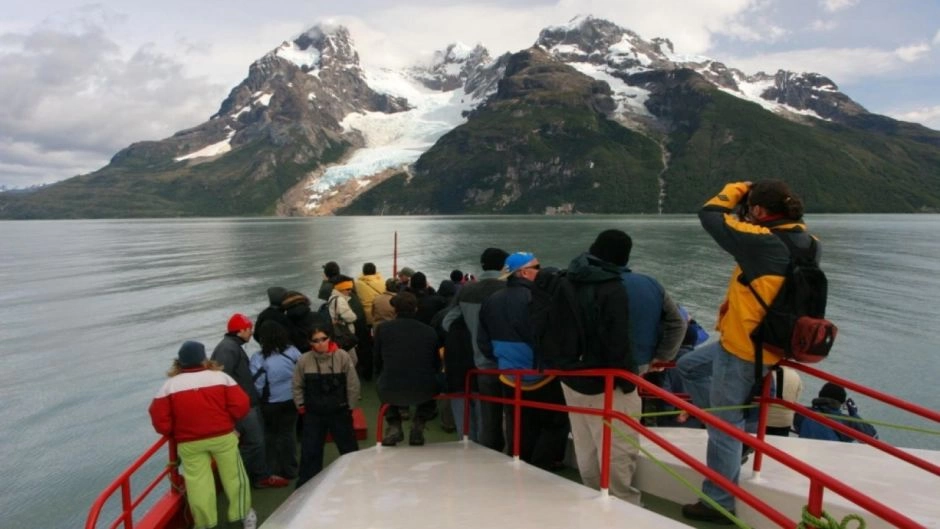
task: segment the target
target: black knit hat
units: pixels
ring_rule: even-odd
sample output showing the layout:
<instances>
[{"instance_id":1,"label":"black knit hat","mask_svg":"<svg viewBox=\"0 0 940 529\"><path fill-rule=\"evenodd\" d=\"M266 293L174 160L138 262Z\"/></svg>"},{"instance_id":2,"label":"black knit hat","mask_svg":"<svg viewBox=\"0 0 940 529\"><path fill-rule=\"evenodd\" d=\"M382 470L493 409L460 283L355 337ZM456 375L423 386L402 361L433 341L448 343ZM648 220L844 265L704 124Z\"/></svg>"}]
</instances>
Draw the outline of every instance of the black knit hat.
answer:
<instances>
[{"instance_id":1,"label":"black knit hat","mask_svg":"<svg viewBox=\"0 0 940 529\"><path fill-rule=\"evenodd\" d=\"M626 266L629 259L632 248L632 239L624 231L613 229L603 231L599 234L589 250L592 255L602 260L615 265L622 266Z\"/></svg>"},{"instance_id":2,"label":"black knit hat","mask_svg":"<svg viewBox=\"0 0 940 529\"><path fill-rule=\"evenodd\" d=\"M409 286L415 290L420 290L428 287L426 275L421 272L416 272L411 278Z\"/></svg>"},{"instance_id":3,"label":"black knit hat","mask_svg":"<svg viewBox=\"0 0 940 529\"><path fill-rule=\"evenodd\" d=\"M287 293L287 291L284 287L274 286L267 289L267 293L269 300L270 305L277 307L280 306Z\"/></svg>"},{"instance_id":4,"label":"black knit hat","mask_svg":"<svg viewBox=\"0 0 940 529\"><path fill-rule=\"evenodd\" d=\"M481 266L484 271L499 271L503 268L505 261L509 254L505 251L501 249L492 247L484 250L480 258Z\"/></svg>"},{"instance_id":5,"label":"black knit hat","mask_svg":"<svg viewBox=\"0 0 940 529\"><path fill-rule=\"evenodd\" d=\"M818 396L821 398L828 398L836 401L843 404L847 398L846 390L842 387L836 384L828 382L820 389Z\"/></svg>"},{"instance_id":6,"label":"black knit hat","mask_svg":"<svg viewBox=\"0 0 940 529\"><path fill-rule=\"evenodd\" d=\"M200 366L206 359L205 347L202 343L194 341L185 341L182 345L178 353L178 360L180 367L187 368Z\"/></svg>"}]
</instances>

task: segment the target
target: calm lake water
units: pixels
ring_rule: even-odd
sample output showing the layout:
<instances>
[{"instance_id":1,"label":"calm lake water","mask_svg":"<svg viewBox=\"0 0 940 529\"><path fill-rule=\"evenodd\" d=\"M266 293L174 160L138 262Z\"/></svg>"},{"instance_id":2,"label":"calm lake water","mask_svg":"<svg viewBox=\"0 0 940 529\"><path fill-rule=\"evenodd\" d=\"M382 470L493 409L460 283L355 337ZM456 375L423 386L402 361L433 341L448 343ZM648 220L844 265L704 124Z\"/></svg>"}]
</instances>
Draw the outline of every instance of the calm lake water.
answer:
<instances>
[{"instance_id":1,"label":"calm lake water","mask_svg":"<svg viewBox=\"0 0 940 529\"><path fill-rule=\"evenodd\" d=\"M391 273L393 234L399 232L399 265L422 270L436 286L454 267L478 274L478 255L487 245L535 252L543 264L564 267L573 256L586 249L599 231L609 228L625 229L634 239L632 269L656 275L671 293L710 329L733 263L703 232L694 216L592 216L584 217L408 217L0 222L0 415L0 527L6 529L82 527L92 499L155 438L146 410L182 340L200 339L211 350L223 334L226 320L235 311L255 316L266 304L266 287L278 285L315 296L322 263L335 259L349 275L357 275L363 262L374 261L385 278ZM936 354L940 334L940 215L866 215L862 216L809 216L808 223L824 244L824 267L830 278L829 317L841 327L836 349L821 368L934 409L940 408ZM879 427L882 438L900 446L940 449L940 437ZM856 396L863 417L920 427L923 423ZM803 403L808 403L822 384L804 379Z\"/></svg>"}]
</instances>

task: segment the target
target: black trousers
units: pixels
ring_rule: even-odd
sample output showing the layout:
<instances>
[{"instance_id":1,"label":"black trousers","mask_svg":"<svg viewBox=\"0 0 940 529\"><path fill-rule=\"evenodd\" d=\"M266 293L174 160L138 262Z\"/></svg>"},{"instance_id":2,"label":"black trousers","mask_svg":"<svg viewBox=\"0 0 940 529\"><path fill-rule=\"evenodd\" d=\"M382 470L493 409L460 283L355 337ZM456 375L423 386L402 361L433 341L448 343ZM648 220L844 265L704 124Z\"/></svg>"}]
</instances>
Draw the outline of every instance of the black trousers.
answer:
<instances>
[{"instance_id":1,"label":"black trousers","mask_svg":"<svg viewBox=\"0 0 940 529\"><path fill-rule=\"evenodd\" d=\"M299 487L320 472L323 467L323 456L327 433L331 434L340 454L344 454L358 450L358 444L355 435L351 410L349 408L330 413L315 413L308 410L303 416L303 434L301 446L301 458L299 474L296 486Z\"/></svg>"},{"instance_id":2,"label":"black trousers","mask_svg":"<svg viewBox=\"0 0 940 529\"><path fill-rule=\"evenodd\" d=\"M414 418L423 422L426 422L432 419L437 409L437 402L433 399L417 405ZM401 411L409 408L405 406L390 405L386 413L386 421L391 424L396 423L401 424Z\"/></svg>"},{"instance_id":3,"label":"black trousers","mask_svg":"<svg viewBox=\"0 0 940 529\"><path fill-rule=\"evenodd\" d=\"M296 431L297 413L293 400L281 402L262 404L261 409L264 429L266 458L268 466L272 473L290 479L296 477L298 472L298 464L296 456Z\"/></svg>"},{"instance_id":4,"label":"black trousers","mask_svg":"<svg viewBox=\"0 0 940 529\"><path fill-rule=\"evenodd\" d=\"M480 444L497 451L503 451L507 444L504 432L503 404L480 401L480 425L479 440ZM479 393L486 396L502 397L505 385L500 382L498 375L477 375L477 381Z\"/></svg>"},{"instance_id":5,"label":"black trousers","mask_svg":"<svg viewBox=\"0 0 940 529\"><path fill-rule=\"evenodd\" d=\"M533 465L548 470L555 469L564 459L570 427L567 413L527 407L522 407L520 419L520 459ZM523 392L523 399L547 403L565 405L564 395L561 389L560 380L556 378L544 386L535 390ZM508 452L512 453L513 433L513 408L506 405L506 435ZM514 389L504 385L506 398L512 398Z\"/></svg>"}]
</instances>

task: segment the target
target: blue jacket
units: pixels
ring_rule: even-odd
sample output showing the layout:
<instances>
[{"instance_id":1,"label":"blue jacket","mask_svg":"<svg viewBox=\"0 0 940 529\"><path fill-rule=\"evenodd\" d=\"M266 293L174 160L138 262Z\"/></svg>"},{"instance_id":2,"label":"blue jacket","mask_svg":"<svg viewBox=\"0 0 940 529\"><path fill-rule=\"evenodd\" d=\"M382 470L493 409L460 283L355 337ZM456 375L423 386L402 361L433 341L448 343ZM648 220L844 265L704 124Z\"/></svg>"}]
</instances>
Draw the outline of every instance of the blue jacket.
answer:
<instances>
[{"instance_id":1,"label":"blue jacket","mask_svg":"<svg viewBox=\"0 0 940 529\"><path fill-rule=\"evenodd\" d=\"M650 364L654 360L668 361L673 358L681 345L686 331L686 320L679 311L678 306L669 297L660 283L648 275L632 272L629 268L625 268L621 274L622 282L628 294L631 338L634 358L638 367Z\"/></svg>"},{"instance_id":2,"label":"blue jacket","mask_svg":"<svg viewBox=\"0 0 940 529\"><path fill-rule=\"evenodd\" d=\"M529 304L532 298L531 290L534 286L532 282L512 275L507 281L506 288L493 293L483 301L480 309L476 343L482 354L491 359L495 359L499 369L531 369L535 368L532 331L529 315ZM537 383L545 377L527 375L522 378L526 385Z\"/></svg>"},{"instance_id":3,"label":"blue jacket","mask_svg":"<svg viewBox=\"0 0 940 529\"><path fill-rule=\"evenodd\" d=\"M288 401L293 399L292 388L292 381L296 363L302 355L294 346L290 346L279 354L273 354L266 358L260 351L253 354L250 360L249 366L254 380L254 384L259 396L263 394L263 390L266 382L269 386L270 394L268 402L273 403ZM263 368L265 373L255 376Z\"/></svg>"},{"instance_id":4,"label":"blue jacket","mask_svg":"<svg viewBox=\"0 0 940 529\"><path fill-rule=\"evenodd\" d=\"M797 413L794 418L794 427L800 438L850 442L855 440L833 429ZM812 410L825 415L846 416L840 411L841 403L830 398L817 398L812 401ZM861 422L841 420L832 416L836 421L867 435L878 438L876 430L872 425ZM854 409L850 408L850 416L857 419L861 418Z\"/></svg>"}]
</instances>

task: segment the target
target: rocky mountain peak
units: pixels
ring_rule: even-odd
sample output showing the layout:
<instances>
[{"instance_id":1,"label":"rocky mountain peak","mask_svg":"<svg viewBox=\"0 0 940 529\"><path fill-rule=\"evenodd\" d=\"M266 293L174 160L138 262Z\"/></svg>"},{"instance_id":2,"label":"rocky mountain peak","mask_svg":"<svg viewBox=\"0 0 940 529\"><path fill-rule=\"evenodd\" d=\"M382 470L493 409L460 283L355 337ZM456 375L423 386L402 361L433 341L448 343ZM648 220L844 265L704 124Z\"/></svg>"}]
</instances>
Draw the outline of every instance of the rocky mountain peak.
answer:
<instances>
[{"instance_id":1,"label":"rocky mountain peak","mask_svg":"<svg viewBox=\"0 0 940 529\"><path fill-rule=\"evenodd\" d=\"M459 88L465 88L467 92L473 91L467 87L468 80L479 77L481 71L493 62L487 49L479 43L472 47L459 42L449 44L445 49L435 51L431 59L428 63L417 65L409 69L411 76L432 90L449 91Z\"/></svg>"}]
</instances>

